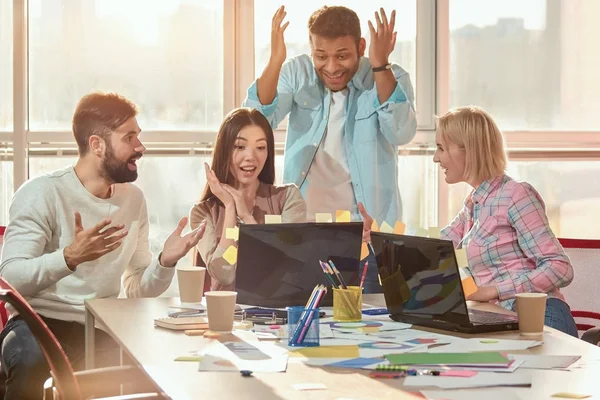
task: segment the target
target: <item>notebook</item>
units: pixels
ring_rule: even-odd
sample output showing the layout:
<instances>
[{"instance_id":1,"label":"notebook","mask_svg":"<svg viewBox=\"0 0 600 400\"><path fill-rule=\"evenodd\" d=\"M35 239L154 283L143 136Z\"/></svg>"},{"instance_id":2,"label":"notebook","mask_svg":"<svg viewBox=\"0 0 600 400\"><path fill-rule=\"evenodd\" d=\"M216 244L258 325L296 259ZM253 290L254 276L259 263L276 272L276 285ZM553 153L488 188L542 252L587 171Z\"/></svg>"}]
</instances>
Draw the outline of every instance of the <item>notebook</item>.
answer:
<instances>
[{"instance_id":1,"label":"notebook","mask_svg":"<svg viewBox=\"0 0 600 400\"><path fill-rule=\"evenodd\" d=\"M166 317L162 318L156 318L154 321L155 326L173 330L181 330L204 329L208 329L208 319L205 317L181 317L179 318Z\"/></svg>"}]
</instances>

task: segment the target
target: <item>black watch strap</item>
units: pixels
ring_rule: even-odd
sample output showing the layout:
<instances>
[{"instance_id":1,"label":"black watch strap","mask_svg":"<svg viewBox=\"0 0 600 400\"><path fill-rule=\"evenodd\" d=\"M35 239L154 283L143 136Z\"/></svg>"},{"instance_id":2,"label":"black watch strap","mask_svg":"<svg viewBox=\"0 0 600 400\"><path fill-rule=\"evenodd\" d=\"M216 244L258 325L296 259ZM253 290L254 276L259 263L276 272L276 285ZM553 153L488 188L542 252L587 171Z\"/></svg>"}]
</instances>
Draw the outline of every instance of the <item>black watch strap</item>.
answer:
<instances>
[{"instance_id":1,"label":"black watch strap","mask_svg":"<svg viewBox=\"0 0 600 400\"><path fill-rule=\"evenodd\" d=\"M378 67L376 67L372 68L373 72L378 72L387 70L391 69L391 64L389 63L382 66Z\"/></svg>"}]
</instances>

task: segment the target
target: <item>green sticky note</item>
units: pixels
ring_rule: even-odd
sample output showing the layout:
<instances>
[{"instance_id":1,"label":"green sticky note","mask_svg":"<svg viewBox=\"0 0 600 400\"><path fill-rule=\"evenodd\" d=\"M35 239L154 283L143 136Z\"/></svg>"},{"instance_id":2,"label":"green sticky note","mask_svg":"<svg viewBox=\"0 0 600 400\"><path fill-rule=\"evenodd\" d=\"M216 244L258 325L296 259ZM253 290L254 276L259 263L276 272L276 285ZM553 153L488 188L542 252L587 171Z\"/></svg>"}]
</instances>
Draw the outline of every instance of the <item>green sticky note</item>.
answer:
<instances>
[{"instance_id":1,"label":"green sticky note","mask_svg":"<svg viewBox=\"0 0 600 400\"><path fill-rule=\"evenodd\" d=\"M480 352L476 353L410 353L385 355L385 357L391 364L398 365L413 365L411 364L428 365L451 364L453 365L460 364L472 365L475 364L506 364L510 362L505 356L498 352Z\"/></svg>"},{"instance_id":2,"label":"green sticky note","mask_svg":"<svg viewBox=\"0 0 600 400\"><path fill-rule=\"evenodd\" d=\"M490 339L486 339L484 340L480 340L481 343L486 344L491 344L500 342L498 340Z\"/></svg>"}]
</instances>

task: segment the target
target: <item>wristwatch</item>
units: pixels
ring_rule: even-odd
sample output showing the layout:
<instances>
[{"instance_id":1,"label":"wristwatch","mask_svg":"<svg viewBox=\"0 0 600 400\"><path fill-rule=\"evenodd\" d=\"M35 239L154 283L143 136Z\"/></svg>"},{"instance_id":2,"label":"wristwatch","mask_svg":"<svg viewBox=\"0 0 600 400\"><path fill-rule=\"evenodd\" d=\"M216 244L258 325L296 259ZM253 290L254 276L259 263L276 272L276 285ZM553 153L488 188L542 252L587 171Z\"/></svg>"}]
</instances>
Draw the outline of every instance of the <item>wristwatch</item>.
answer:
<instances>
[{"instance_id":1,"label":"wristwatch","mask_svg":"<svg viewBox=\"0 0 600 400\"><path fill-rule=\"evenodd\" d=\"M382 66L378 67L376 67L372 68L373 72L378 72L387 70L391 69L391 65L392 64L388 63Z\"/></svg>"}]
</instances>

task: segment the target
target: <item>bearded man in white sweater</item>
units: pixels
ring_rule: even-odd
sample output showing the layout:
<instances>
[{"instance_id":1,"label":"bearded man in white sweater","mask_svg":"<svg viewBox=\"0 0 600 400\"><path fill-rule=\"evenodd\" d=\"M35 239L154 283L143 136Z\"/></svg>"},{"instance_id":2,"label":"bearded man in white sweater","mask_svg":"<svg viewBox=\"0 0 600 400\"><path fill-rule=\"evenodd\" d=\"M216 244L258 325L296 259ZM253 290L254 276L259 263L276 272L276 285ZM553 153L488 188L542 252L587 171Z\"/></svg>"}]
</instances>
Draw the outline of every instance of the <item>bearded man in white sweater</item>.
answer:
<instances>
[{"instance_id":1,"label":"bearded man in white sweater","mask_svg":"<svg viewBox=\"0 0 600 400\"><path fill-rule=\"evenodd\" d=\"M84 299L118 297L122 283L127 297L154 297L163 293L171 283L177 262L195 246L203 234L204 225L182 237L187 220L184 216L164 244L162 252L155 258L150 251L148 213L144 195L138 187L130 183L137 179L137 161L146 149L140 141L140 129L136 117L138 110L132 102L117 94L93 93L83 97L77 105L72 122L73 133L78 145L79 157L76 165L28 181L17 190L11 204L0 265L0 274L22 294L55 334L76 369L83 367L84 345ZM7 377L5 399L38 399L42 397L43 383L49 375L49 369L41 350L25 323L18 315L13 315L0 335L2 344L1 365ZM110 365L117 361L118 347L107 334L96 328L98 366Z\"/></svg>"}]
</instances>

